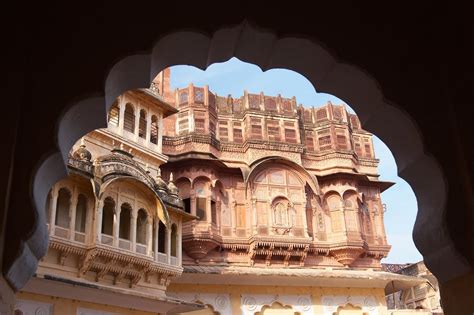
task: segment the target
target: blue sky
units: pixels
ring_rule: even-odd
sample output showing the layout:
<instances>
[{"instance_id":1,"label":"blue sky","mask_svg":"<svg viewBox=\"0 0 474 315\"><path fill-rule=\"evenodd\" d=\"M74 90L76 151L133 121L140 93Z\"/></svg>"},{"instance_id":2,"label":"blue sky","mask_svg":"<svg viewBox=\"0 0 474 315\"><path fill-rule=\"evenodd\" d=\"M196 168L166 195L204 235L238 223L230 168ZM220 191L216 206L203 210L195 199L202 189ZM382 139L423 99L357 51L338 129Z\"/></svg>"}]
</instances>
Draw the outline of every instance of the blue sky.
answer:
<instances>
[{"instance_id":1,"label":"blue sky","mask_svg":"<svg viewBox=\"0 0 474 315\"><path fill-rule=\"evenodd\" d=\"M275 69L264 72L257 66L242 62L235 57L226 62L213 64L203 71L191 66L176 66L171 68L171 89L184 87L191 83L197 86L209 85L211 91L221 96L226 96L230 94L234 96L242 96L245 89L250 93L258 93L263 91L265 95L275 95L280 94L285 97L295 96L298 103L307 106L320 106L330 101L334 104L346 103L331 94L318 93L310 82L303 76L295 72L282 69ZM388 206L385 215L385 224L388 241L392 246L391 254L382 262L399 263L416 262L422 259L412 240L412 232L417 210L416 198L410 186L402 179L397 176L397 169L395 161L388 147L379 139L375 135L374 142L376 157L380 159L379 170L382 180L395 182L394 186L382 194L382 201Z\"/></svg>"}]
</instances>

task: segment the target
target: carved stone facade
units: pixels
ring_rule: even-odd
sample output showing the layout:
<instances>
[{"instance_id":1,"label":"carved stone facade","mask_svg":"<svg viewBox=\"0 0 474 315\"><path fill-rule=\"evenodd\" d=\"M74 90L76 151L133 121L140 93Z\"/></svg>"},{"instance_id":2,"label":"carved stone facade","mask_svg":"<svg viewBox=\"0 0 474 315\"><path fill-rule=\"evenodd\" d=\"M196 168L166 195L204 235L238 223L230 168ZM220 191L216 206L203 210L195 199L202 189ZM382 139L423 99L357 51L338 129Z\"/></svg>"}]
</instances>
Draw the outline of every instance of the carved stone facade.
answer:
<instances>
[{"instance_id":1,"label":"carved stone facade","mask_svg":"<svg viewBox=\"0 0 474 315\"><path fill-rule=\"evenodd\" d=\"M383 224L384 207L380 194L392 184L378 180L377 167L378 161L374 155L371 134L363 130L356 115L349 113L344 105L327 104L316 108L297 106L296 99L247 93L240 97L221 97L211 92L208 87L190 86L167 93L169 102L173 102L180 112L165 119L163 124L169 127L164 134L163 151L170 159L163 167L164 176L173 173L188 213L198 216L199 220L185 224L183 234L185 253L184 264L206 264L215 262L240 265L292 266L372 268L380 269L380 261L389 251Z\"/></svg>"},{"instance_id":2,"label":"carved stone facade","mask_svg":"<svg viewBox=\"0 0 474 315\"><path fill-rule=\"evenodd\" d=\"M321 107L309 109L296 104L296 98L272 97L246 93L240 98L218 97L206 87L189 87L172 92L169 87L171 70L167 69L158 75L149 89L129 91L117 98L109 113L107 129L94 130L75 144L68 157L69 175L53 186L45 206L50 237L48 254L42 259L36 276L19 296L26 299L38 296L34 301L44 301L44 294L61 298L79 314L120 314L183 313L209 306L198 311L208 314L309 314L320 313L381 314L385 309L384 290L389 282L403 283L414 279L381 271L380 261L389 251L383 223L384 206L379 195L392 184L378 180L377 161L374 155L371 134L361 129L359 120L342 105L327 104ZM82 304L73 304L78 295ZM103 305L118 306L112 310Z\"/></svg>"},{"instance_id":3,"label":"carved stone facade","mask_svg":"<svg viewBox=\"0 0 474 315\"><path fill-rule=\"evenodd\" d=\"M81 139L72 149L68 159L69 175L55 184L51 189L45 207L50 237L48 252L39 265L33 285L27 286L26 292L47 292L52 282L57 290L61 284L67 283L71 286L58 291L61 298L76 298L75 287L95 288L83 295L84 301L114 305L123 299L125 309L133 308L127 300L136 298L134 310L149 311L179 309L199 309L198 305L167 298L165 291L172 278L182 275L182 225L195 217L185 212L183 201L179 198L177 188L172 179L166 181L162 179L159 167L168 160L161 150L162 118L177 111L151 90L137 90L128 92L118 98L108 116L108 128L93 131ZM123 314L120 308L117 313L77 307L76 314ZM113 303L102 300L105 291L112 294ZM152 305L143 306L137 301L148 298ZM25 302L19 306L20 310L27 309Z\"/></svg>"}]
</instances>

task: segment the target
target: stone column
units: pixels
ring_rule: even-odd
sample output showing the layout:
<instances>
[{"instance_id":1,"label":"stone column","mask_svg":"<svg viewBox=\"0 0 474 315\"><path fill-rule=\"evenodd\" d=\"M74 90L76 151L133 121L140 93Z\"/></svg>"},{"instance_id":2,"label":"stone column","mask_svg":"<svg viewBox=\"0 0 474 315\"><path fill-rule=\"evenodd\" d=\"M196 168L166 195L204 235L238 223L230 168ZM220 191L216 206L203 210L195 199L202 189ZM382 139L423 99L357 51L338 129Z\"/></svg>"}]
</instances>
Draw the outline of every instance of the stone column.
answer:
<instances>
[{"instance_id":1,"label":"stone column","mask_svg":"<svg viewBox=\"0 0 474 315\"><path fill-rule=\"evenodd\" d=\"M155 241L153 250L154 252L154 260L157 261L158 259L158 240L159 230L158 232L159 224L159 219L155 218L154 221L155 222L154 231L153 230Z\"/></svg>"},{"instance_id":2,"label":"stone column","mask_svg":"<svg viewBox=\"0 0 474 315\"><path fill-rule=\"evenodd\" d=\"M177 257L178 265L181 266L182 264L182 230L183 226L182 221L178 223L177 228Z\"/></svg>"},{"instance_id":3,"label":"stone column","mask_svg":"<svg viewBox=\"0 0 474 315\"><path fill-rule=\"evenodd\" d=\"M50 227L50 234L53 235L54 235L55 224L55 220L56 216L57 206L58 192L57 187L53 187L52 192L51 201L50 206L53 208L51 208Z\"/></svg>"},{"instance_id":4,"label":"stone column","mask_svg":"<svg viewBox=\"0 0 474 315\"><path fill-rule=\"evenodd\" d=\"M132 211L130 219L130 237L131 249L132 251L136 251L136 239L137 221L137 213L134 211Z\"/></svg>"},{"instance_id":5,"label":"stone column","mask_svg":"<svg viewBox=\"0 0 474 315\"><path fill-rule=\"evenodd\" d=\"M190 195L190 199L191 213L192 215L196 216L197 211L196 210L196 197L194 191L192 191Z\"/></svg>"},{"instance_id":6,"label":"stone column","mask_svg":"<svg viewBox=\"0 0 474 315\"><path fill-rule=\"evenodd\" d=\"M135 116L134 127L134 137L135 141L138 141L139 137L139 128L140 112L140 108L137 104L134 109Z\"/></svg>"},{"instance_id":7,"label":"stone column","mask_svg":"<svg viewBox=\"0 0 474 315\"><path fill-rule=\"evenodd\" d=\"M69 225L70 225L69 229L70 233L69 238L70 240L74 240L75 234L75 227L76 215L78 195L77 189L74 187L72 195L70 207L69 212L70 216Z\"/></svg>"},{"instance_id":8,"label":"stone column","mask_svg":"<svg viewBox=\"0 0 474 315\"><path fill-rule=\"evenodd\" d=\"M171 229L168 229L167 227L166 232L165 249L165 250L167 257L167 263L170 264L171 250Z\"/></svg>"},{"instance_id":9,"label":"stone column","mask_svg":"<svg viewBox=\"0 0 474 315\"><path fill-rule=\"evenodd\" d=\"M209 224L210 223L212 222L211 213L211 194L209 194L206 198L206 220Z\"/></svg>"},{"instance_id":10,"label":"stone column","mask_svg":"<svg viewBox=\"0 0 474 315\"><path fill-rule=\"evenodd\" d=\"M148 218L147 220L146 233L147 250L146 253L147 255L151 255L152 247L152 219Z\"/></svg>"},{"instance_id":11,"label":"stone column","mask_svg":"<svg viewBox=\"0 0 474 315\"><path fill-rule=\"evenodd\" d=\"M250 209L252 213L250 215L252 222L251 221L252 229L252 234L257 234L257 223L258 221L256 207L256 199L254 198L252 198L251 203L251 205Z\"/></svg>"},{"instance_id":12,"label":"stone column","mask_svg":"<svg viewBox=\"0 0 474 315\"><path fill-rule=\"evenodd\" d=\"M124 99L124 97L119 97L119 129L120 135L123 135L124 119L124 115L126 103Z\"/></svg>"},{"instance_id":13,"label":"stone column","mask_svg":"<svg viewBox=\"0 0 474 315\"><path fill-rule=\"evenodd\" d=\"M300 211L302 211L303 212L301 216L303 223L304 231L304 235L305 237L309 237L308 231L308 227L307 220L308 220L307 216L306 201L301 205L301 207Z\"/></svg>"},{"instance_id":14,"label":"stone column","mask_svg":"<svg viewBox=\"0 0 474 315\"><path fill-rule=\"evenodd\" d=\"M231 197L229 198L232 198L230 202L229 202L231 205L231 210L230 208L231 214L231 222L230 224L232 228L232 232L234 236L236 234L237 222L237 213L236 202L233 198L234 189L232 187L231 193Z\"/></svg>"},{"instance_id":15,"label":"stone column","mask_svg":"<svg viewBox=\"0 0 474 315\"><path fill-rule=\"evenodd\" d=\"M96 224L96 232L95 239L96 237L96 242L99 243L101 242L102 225L103 209L103 202L102 200L98 200L95 202L96 208L94 210L96 214L95 222Z\"/></svg>"},{"instance_id":16,"label":"stone column","mask_svg":"<svg viewBox=\"0 0 474 315\"><path fill-rule=\"evenodd\" d=\"M114 213L113 235L113 246L118 247L119 239L119 233L120 219L120 215L121 209L118 207Z\"/></svg>"},{"instance_id":17,"label":"stone column","mask_svg":"<svg viewBox=\"0 0 474 315\"><path fill-rule=\"evenodd\" d=\"M147 148L150 142L151 130L151 116L152 116L150 111L147 111L146 120L146 132L145 136L146 144Z\"/></svg>"},{"instance_id":18,"label":"stone column","mask_svg":"<svg viewBox=\"0 0 474 315\"><path fill-rule=\"evenodd\" d=\"M163 129L163 117L161 113L160 112L157 116L158 134L157 133L158 139L158 152L161 153L162 151L162 147ZM175 130L179 130L177 128L177 126ZM176 122L178 121L176 118Z\"/></svg>"}]
</instances>

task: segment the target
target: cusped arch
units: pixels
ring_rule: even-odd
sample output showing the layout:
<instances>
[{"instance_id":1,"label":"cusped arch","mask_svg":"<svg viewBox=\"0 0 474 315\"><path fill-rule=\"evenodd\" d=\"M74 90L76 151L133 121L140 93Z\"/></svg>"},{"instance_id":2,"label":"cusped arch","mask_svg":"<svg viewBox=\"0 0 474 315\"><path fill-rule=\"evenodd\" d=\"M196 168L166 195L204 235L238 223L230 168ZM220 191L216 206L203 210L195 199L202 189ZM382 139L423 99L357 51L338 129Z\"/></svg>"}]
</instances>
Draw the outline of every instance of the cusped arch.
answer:
<instances>
[{"instance_id":1,"label":"cusped arch","mask_svg":"<svg viewBox=\"0 0 474 315\"><path fill-rule=\"evenodd\" d=\"M114 182L122 180L126 181L130 181L140 186L154 196L156 201L156 207L153 215L158 217L168 228L170 223L169 215L166 206L161 198L156 191L152 189L145 183L133 177L127 176L116 176L103 183L100 187L98 194L98 198L101 199L104 197L104 193L106 192L108 187Z\"/></svg>"},{"instance_id":2,"label":"cusped arch","mask_svg":"<svg viewBox=\"0 0 474 315\"><path fill-rule=\"evenodd\" d=\"M182 176L175 180L175 184L178 188L178 193L180 197L180 198L185 199L190 197L190 195L192 188L192 181L190 178Z\"/></svg>"},{"instance_id":3,"label":"cusped arch","mask_svg":"<svg viewBox=\"0 0 474 315\"><path fill-rule=\"evenodd\" d=\"M278 314L276 313L271 311L278 311L279 314L286 315L300 315L301 313L294 310L292 306L290 305L285 304L279 301L274 301L274 302L267 304L262 307L260 311L255 313L257 315L265 315L269 313L266 311L272 312L272 314Z\"/></svg>"},{"instance_id":4,"label":"cusped arch","mask_svg":"<svg viewBox=\"0 0 474 315\"><path fill-rule=\"evenodd\" d=\"M330 190L324 194L322 199L323 201L323 209L325 208L329 210L333 210L338 209L343 206L343 199L341 195L338 191L334 190Z\"/></svg>"},{"instance_id":5,"label":"cusped arch","mask_svg":"<svg viewBox=\"0 0 474 315\"><path fill-rule=\"evenodd\" d=\"M359 203L363 203L362 196L354 189L346 189L342 194L342 198L345 206L350 207L357 207L358 202ZM350 203L350 205L346 202L349 201Z\"/></svg>"},{"instance_id":6,"label":"cusped arch","mask_svg":"<svg viewBox=\"0 0 474 315\"><path fill-rule=\"evenodd\" d=\"M81 136L95 129L106 127L106 114L118 96L129 90L149 87L152 80L159 72L170 66L182 64L192 65L204 70L209 65L236 57L245 62L253 63L263 69L281 68L295 71L303 75L321 92L337 95L356 110L365 128L383 140L391 150L397 163L399 175L409 183L416 194L419 208L413 234L415 243L424 257L425 263L443 282L469 272L469 264L453 245L445 222L446 186L442 172L437 161L426 153L416 123L397 106L386 101L376 81L361 69L337 60L320 44L312 40L294 37L278 37L276 33L245 23L223 28L209 35L193 31L175 32L161 38L156 42L149 54L144 53L126 57L115 64L108 74L105 83L104 97L89 98L72 105L58 121L58 153L54 152L41 161L33 174L32 186L36 215L39 220L28 233L24 233L21 246L22 250L8 267L5 276L16 289L20 289L34 272L38 261L47 251L47 231L44 227L45 217L40 214L50 186L46 187L65 175L67 156L71 147ZM193 50L186 49L189 42L193 42Z\"/></svg>"},{"instance_id":7,"label":"cusped arch","mask_svg":"<svg viewBox=\"0 0 474 315\"><path fill-rule=\"evenodd\" d=\"M208 177L203 175L200 175L196 177L192 180L192 188L195 189L197 183L203 182L208 184L210 190L212 187L212 182L211 178Z\"/></svg>"}]
</instances>

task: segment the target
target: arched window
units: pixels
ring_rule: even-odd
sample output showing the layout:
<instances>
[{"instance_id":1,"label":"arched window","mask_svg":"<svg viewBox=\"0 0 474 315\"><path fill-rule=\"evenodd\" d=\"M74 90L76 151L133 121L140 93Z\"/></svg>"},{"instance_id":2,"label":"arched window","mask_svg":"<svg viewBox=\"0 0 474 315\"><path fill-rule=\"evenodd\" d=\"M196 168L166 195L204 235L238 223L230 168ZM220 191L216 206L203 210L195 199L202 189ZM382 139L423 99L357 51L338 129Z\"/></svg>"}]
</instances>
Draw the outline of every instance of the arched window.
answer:
<instances>
[{"instance_id":1,"label":"arched window","mask_svg":"<svg viewBox=\"0 0 474 315\"><path fill-rule=\"evenodd\" d=\"M178 256L177 255L177 228L175 224L173 224L171 228L171 251L170 255L174 257Z\"/></svg>"},{"instance_id":2,"label":"arched window","mask_svg":"<svg viewBox=\"0 0 474 315\"><path fill-rule=\"evenodd\" d=\"M196 195L195 201L196 199L196 214L199 218L199 220L204 221L208 220L207 219L207 208L208 188L209 184L207 181L199 180L194 184L194 187Z\"/></svg>"},{"instance_id":3,"label":"arched window","mask_svg":"<svg viewBox=\"0 0 474 315\"><path fill-rule=\"evenodd\" d=\"M130 240L130 222L131 214L132 210L130 205L127 203L123 203L121 207L120 217L119 234L119 238L127 240Z\"/></svg>"},{"instance_id":4,"label":"arched window","mask_svg":"<svg viewBox=\"0 0 474 315\"><path fill-rule=\"evenodd\" d=\"M145 210L141 208L138 212L137 221L136 238L136 242L140 244L146 244L146 232L147 218L147 214Z\"/></svg>"},{"instance_id":5,"label":"arched window","mask_svg":"<svg viewBox=\"0 0 474 315\"><path fill-rule=\"evenodd\" d=\"M109 112L108 121L110 125L115 126L119 126L120 111L119 107L117 103L114 103L111 108Z\"/></svg>"},{"instance_id":6,"label":"arched window","mask_svg":"<svg viewBox=\"0 0 474 315\"><path fill-rule=\"evenodd\" d=\"M335 194L331 194L331 195L327 197L327 203L329 210L337 210L341 208L341 199L339 195Z\"/></svg>"},{"instance_id":7,"label":"arched window","mask_svg":"<svg viewBox=\"0 0 474 315\"><path fill-rule=\"evenodd\" d=\"M143 108L141 111L140 109L139 124L139 137L144 138L146 138L147 127L146 112Z\"/></svg>"},{"instance_id":8,"label":"arched window","mask_svg":"<svg viewBox=\"0 0 474 315\"><path fill-rule=\"evenodd\" d=\"M135 131L135 113L132 105L133 104L127 103L125 108L124 115L124 130L134 133Z\"/></svg>"},{"instance_id":9,"label":"arched window","mask_svg":"<svg viewBox=\"0 0 474 315\"><path fill-rule=\"evenodd\" d=\"M275 205L274 210L274 224L278 226L288 226L288 206L286 205L282 202L279 202Z\"/></svg>"},{"instance_id":10,"label":"arched window","mask_svg":"<svg viewBox=\"0 0 474 315\"><path fill-rule=\"evenodd\" d=\"M56 212L55 225L65 228L69 228L69 214L71 202L71 194L69 190L65 188L61 188L58 193L57 204Z\"/></svg>"},{"instance_id":11,"label":"arched window","mask_svg":"<svg viewBox=\"0 0 474 315\"><path fill-rule=\"evenodd\" d=\"M206 198L201 197L197 197L196 200L196 214L199 218L198 219L202 221L206 221Z\"/></svg>"},{"instance_id":12,"label":"arched window","mask_svg":"<svg viewBox=\"0 0 474 315\"><path fill-rule=\"evenodd\" d=\"M158 252L163 253L165 253L166 249L165 250L166 234L166 228L164 224L160 221L159 223L158 240Z\"/></svg>"},{"instance_id":13,"label":"arched window","mask_svg":"<svg viewBox=\"0 0 474 315\"><path fill-rule=\"evenodd\" d=\"M113 199L109 197L107 197L104 201L104 203L102 215L102 226L101 230L103 234L106 234L112 236L113 234L114 217L115 207L115 203Z\"/></svg>"},{"instance_id":14,"label":"arched window","mask_svg":"<svg viewBox=\"0 0 474 315\"><path fill-rule=\"evenodd\" d=\"M158 121L157 116L153 115L151 119L150 139L150 142L156 144L158 144Z\"/></svg>"},{"instance_id":15,"label":"arched window","mask_svg":"<svg viewBox=\"0 0 474 315\"><path fill-rule=\"evenodd\" d=\"M83 194L79 194L76 207L75 226L75 231L84 233L85 231L86 222L87 206L87 199Z\"/></svg>"}]
</instances>

